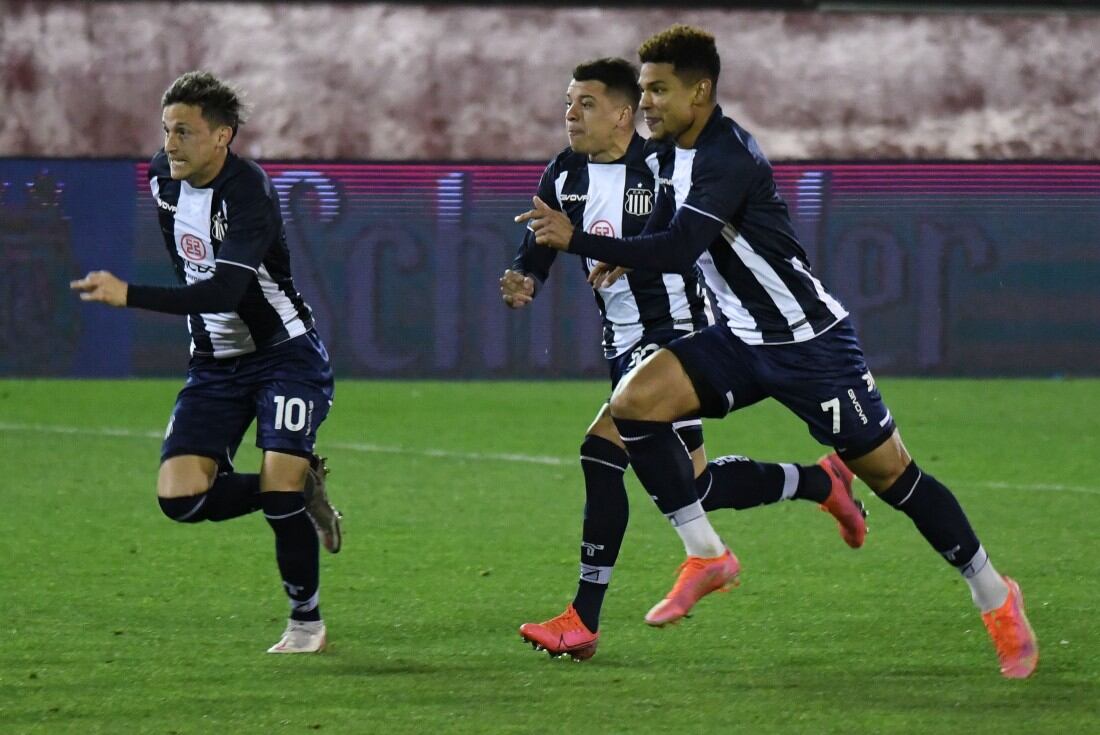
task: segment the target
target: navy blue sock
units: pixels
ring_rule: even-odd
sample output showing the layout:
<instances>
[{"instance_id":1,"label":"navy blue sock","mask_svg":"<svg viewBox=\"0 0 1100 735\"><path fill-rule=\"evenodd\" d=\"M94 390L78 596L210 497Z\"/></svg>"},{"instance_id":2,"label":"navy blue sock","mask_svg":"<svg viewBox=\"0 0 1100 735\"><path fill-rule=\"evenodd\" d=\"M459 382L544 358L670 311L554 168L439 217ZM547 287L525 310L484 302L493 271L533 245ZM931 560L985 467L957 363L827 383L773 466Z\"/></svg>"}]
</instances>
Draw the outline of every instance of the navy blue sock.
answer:
<instances>
[{"instance_id":1,"label":"navy blue sock","mask_svg":"<svg viewBox=\"0 0 1100 735\"><path fill-rule=\"evenodd\" d=\"M629 505L624 480L624 473L629 461L627 453L612 442L598 436L587 435L580 448L580 459L585 481L586 498L580 554L580 579L573 605L581 619L591 632L597 632L603 601L628 523Z\"/></svg>"},{"instance_id":2,"label":"navy blue sock","mask_svg":"<svg viewBox=\"0 0 1100 735\"><path fill-rule=\"evenodd\" d=\"M319 604L319 543L315 528L306 513L303 492L262 492L260 498L265 518L275 533L276 560L291 607L290 619L302 621L316 621L321 619Z\"/></svg>"},{"instance_id":3,"label":"navy blue sock","mask_svg":"<svg viewBox=\"0 0 1100 735\"><path fill-rule=\"evenodd\" d=\"M194 523L206 520L215 521L222 521L259 511L260 505L259 475L255 474L224 473L218 475L210 489L206 492L195 496L171 498L158 498L162 510L167 517L178 522Z\"/></svg>"},{"instance_id":4,"label":"navy blue sock","mask_svg":"<svg viewBox=\"0 0 1100 735\"><path fill-rule=\"evenodd\" d=\"M662 513L670 517L677 511L697 502L693 464L684 444L669 422L661 422L615 418L615 423L626 446L630 461L639 479Z\"/></svg>"},{"instance_id":5,"label":"navy blue sock","mask_svg":"<svg viewBox=\"0 0 1100 735\"><path fill-rule=\"evenodd\" d=\"M879 494L884 501L907 515L930 545L951 564L962 571L979 552L980 544L963 510L952 493L932 476L923 471L912 461L899 478L890 488Z\"/></svg>"},{"instance_id":6,"label":"navy blue sock","mask_svg":"<svg viewBox=\"0 0 1100 735\"><path fill-rule=\"evenodd\" d=\"M822 502L827 498L831 487L827 473L821 467L758 462L742 456L730 455L709 462L706 469L696 480L697 491L705 511L727 508L742 510L778 502L784 499L803 499Z\"/></svg>"}]
</instances>

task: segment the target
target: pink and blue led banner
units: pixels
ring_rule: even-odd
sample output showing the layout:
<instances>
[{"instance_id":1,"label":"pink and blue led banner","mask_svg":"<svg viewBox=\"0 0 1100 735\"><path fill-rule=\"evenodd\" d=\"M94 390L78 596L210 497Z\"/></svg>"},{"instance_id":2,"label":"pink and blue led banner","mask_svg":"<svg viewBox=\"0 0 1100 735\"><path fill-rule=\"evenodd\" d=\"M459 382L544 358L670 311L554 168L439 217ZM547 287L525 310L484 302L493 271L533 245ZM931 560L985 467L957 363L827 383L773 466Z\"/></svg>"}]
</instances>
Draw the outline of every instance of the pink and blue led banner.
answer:
<instances>
[{"instance_id":1,"label":"pink and blue led banner","mask_svg":"<svg viewBox=\"0 0 1100 735\"><path fill-rule=\"evenodd\" d=\"M1100 375L1100 164L943 163L939 164L798 164L777 164L777 183L791 210L815 272L853 313L872 367L882 375ZM595 304L573 256L561 256L546 287L527 311L511 312L500 301L497 283L523 233L511 217L528 207L542 164L264 163L281 196L297 284L313 307L341 377L444 378L605 377ZM120 161L0 160L0 375L180 375L186 364L187 330L181 318L79 304L64 287L69 278L92 267L107 268L138 282L171 283L171 272L146 184L144 164Z\"/></svg>"}]
</instances>

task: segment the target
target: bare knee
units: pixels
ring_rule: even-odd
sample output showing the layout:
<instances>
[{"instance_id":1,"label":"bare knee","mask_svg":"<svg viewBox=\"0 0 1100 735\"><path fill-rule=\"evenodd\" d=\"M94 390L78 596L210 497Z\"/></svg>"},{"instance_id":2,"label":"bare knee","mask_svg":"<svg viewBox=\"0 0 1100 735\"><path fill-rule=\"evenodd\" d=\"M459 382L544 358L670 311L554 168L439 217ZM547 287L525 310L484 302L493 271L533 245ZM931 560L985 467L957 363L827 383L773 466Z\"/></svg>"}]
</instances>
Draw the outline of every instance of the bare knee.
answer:
<instances>
[{"instance_id":1,"label":"bare knee","mask_svg":"<svg viewBox=\"0 0 1100 735\"><path fill-rule=\"evenodd\" d=\"M846 462L851 470L876 493L881 493L893 486L905 471L912 460L903 444L897 430L887 441L869 453L858 458Z\"/></svg>"},{"instance_id":2,"label":"bare knee","mask_svg":"<svg viewBox=\"0 0 1100 735\"><path fill-rule=\"evenodd\" d=\"M617 429L611 417L610 408L609 404L604 404L594 420L589 426L585 433L586 438L590 436L598 437L612 443L621 448L625 448Z\"/></svg>"},{"instance_id":3,"label":"bare knee","mask_svg":"<svg viewBox=\"0 0 1100 735\"><path fill-rule=\"evenodd\" d=\"M664 421L674 421L698 411L700 406L694 387L675 354L662 348L648 358L619 384L611 397L610 408L612 416L617 419Z\"/></svg>"},{"instance_id":4,"label":"bare knee","mask_svg":"<svg viewBox=\"0 0 1100 735\"><path fill-rule=\"evenodd\" d=\"M260 487L262 492L275 491L290 492L303 490L305 486L306 475L309 468L309 460L304 457L269 450L264 452L262 467L260 475Z\"/></svg>"},{"instance_id":5,"label":"bare knee","mask_svg":"<svg viewBox=\"0 0 1100 735\"><path fill-rule=\"evenodd\" d=\"M195 455L182 455L168 458L160 465L157 481L157 495L161 498L174 498L195 496L208 491L212 485L217 473L217 464L214 459Z\"/></svg>"},{"instance_id":6,"label":"bare knee","mask_svg":"<svg viewBox=\"0 0 1100 735\"><path fill-rule=\"evenodd\" d=\"M645 384L635 388L633 384L622 383L614 392L609 403L610 415L616 418L635 419L649 419L654 404L652 392L647 390Z\"/></svg>"}]
</instances>

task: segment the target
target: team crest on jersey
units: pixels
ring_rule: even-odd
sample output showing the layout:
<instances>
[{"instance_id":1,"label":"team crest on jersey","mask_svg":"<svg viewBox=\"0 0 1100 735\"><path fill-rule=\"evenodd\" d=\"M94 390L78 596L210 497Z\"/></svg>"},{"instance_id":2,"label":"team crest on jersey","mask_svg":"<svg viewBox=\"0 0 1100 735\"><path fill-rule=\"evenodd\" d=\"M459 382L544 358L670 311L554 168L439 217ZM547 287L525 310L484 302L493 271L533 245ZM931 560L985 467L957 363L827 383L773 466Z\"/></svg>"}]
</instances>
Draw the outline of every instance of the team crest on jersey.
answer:
<instances>
[{"instance_id":1,"label":"team crest on jersey","mask_svg":"<svg viewBox=\"0 0 1100 735\"><path fill-rule=\"evenodd\" d=\"M227 221L224 212L218 212L213 215L211 222L211 229L212 237L217 240L220 241L224 240L227 230Z\"/></svg>"},{"instance_id":2,"label":"team crest on jersey","mask_svg":"<svg viewBox=\"0 0 1100 735\"><path fill-rule=\"evenodd\" d=\"M205 259L206 255L206 248L204 242L199 238L190 234L185 234L181 239L180 246L185 257L193 261L201 261Z\"/></svg>"},{"instance_id":3,"label":"team crest on jersey","mask_svg":"<svg viewBox=\"0 0 1100 735\"><path fill-rule=\"evenodd\" d=\"M646 216L650 214L653 208L653 195L650 190L642 188L634 188L626 191L625 203L624 208L627 213L634 216Z\"/></svg>"},{"instance_id":4,"label":"team crest on jersey","mask_svg":"<svg viewBox=\"0 0 1100 735\"><path fill-rule=\"evenodd\" d=\"M588 232L595 235L610 237L616 237L615 231L613 225L609 222L605 220L598 220L590 225Z\"/></svg>"}]
</instances>

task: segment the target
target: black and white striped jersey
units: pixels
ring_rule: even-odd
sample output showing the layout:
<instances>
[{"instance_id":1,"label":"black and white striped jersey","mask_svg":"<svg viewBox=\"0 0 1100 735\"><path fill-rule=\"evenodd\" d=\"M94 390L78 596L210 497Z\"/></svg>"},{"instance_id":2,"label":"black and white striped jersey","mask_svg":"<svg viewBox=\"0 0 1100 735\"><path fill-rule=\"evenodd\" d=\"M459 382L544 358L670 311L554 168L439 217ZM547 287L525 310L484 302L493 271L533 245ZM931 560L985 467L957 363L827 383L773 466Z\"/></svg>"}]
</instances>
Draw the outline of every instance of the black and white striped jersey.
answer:
<instances>
[{"instance_id":1,"label":"black and white striped jersey","mask_svg":"<svg viewBox=\"0 0 1100 735\"><path fill-rule=\"evenodd\" d=\"M623 158L607 163L596 163L566 147L545 169L538 188L538 196L551 207L564 212L577 229L610 237L632 236L641 233L653 208L654 176L657 165L656 153L647 153L646 140L635 133ZM639 341L645 332L674 328L689 333L707 325L703 294L694 267L690 266L680 273L664 273L635 270L611 285L595 291L596 302L603 321L603 350L608 359L619 356ZM513 262L513 269L533 275L540 283L546 281L557 251L536 245L533 234L528 230ZM584 258L583 268L586 277L596 261Z\"/></svg>"},{"instance_id":2,"label":"black and white striped jersey","mask_svg":"<svg viewBox=\"0 0 1100 735\"><path fill-rule=\"evenodd\" d=\"M752 136L717 107L692 148L666 147L658 156L658 192L653 216L643 235L619 243L587 233L575 233L569 247L572 252L619 265L664 270L681 270L686 262L696 263L725 323L744 343L773 344L805 341L823 333L848 314L812 273L805 253L796 236L785 202L777 193L771 165Z\"/></svg>"},{"instance_id":3,"label":"black and white striped jersey","mask_svg":"<svg viewBox=\"0 0 1100 735\"><path fill-rule=\"evenodd\" d=\"M240 268L251 272L251 277L235 310L213 313L188 313L192 354L220 358L239 356L277 344L307 332L313 326L312 311L296 290L291 273L290 260L277 193L265 172L257 165L230 152L221 171L209 185L199 188L171 179L167 158L162 148L152 159L149 170L151 192L157 204L162 234L181 283L189 285L213 278L217 268Z\"/></svg>"}]
</instances>

